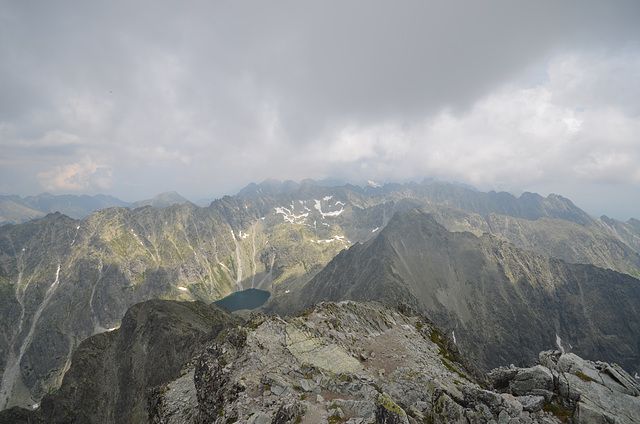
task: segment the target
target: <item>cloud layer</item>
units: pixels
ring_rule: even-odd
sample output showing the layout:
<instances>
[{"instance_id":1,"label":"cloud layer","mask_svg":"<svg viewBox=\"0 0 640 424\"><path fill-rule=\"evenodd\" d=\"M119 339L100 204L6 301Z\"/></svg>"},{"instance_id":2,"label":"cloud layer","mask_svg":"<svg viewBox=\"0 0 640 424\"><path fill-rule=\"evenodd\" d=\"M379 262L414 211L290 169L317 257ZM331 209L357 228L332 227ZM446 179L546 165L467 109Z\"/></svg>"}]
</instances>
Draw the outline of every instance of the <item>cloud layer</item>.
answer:
<instances>
[{"instance_id":1,"label":"cloud layer","mask_svg":"<svg viewBox=\"0 0 640 424\"><path fill-rule=\"evenodd\" d=\"M0 193L28 195L42 192L106 192L131 200L174 189L193 198L230 193L249 182L265 179L341 178L353 181L387 181L433 177L473 184L483 189L530 190L561 193L597 214L640 217L640 207L629 199L640 198L640 25L640 3L630 1L450 2L244 2L76 2L0 2Z\"/></svg>"}]
</instances>

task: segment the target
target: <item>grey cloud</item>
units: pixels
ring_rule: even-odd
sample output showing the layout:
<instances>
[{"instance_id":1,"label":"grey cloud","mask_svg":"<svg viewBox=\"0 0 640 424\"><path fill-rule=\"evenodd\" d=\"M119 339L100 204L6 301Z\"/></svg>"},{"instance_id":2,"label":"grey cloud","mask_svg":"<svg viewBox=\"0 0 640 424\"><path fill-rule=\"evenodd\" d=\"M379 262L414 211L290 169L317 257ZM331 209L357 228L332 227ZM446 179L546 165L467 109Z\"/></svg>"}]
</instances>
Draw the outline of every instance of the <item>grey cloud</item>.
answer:
<instances>
[{"instance_id":1,"label":"grey cloud","mask_svg":"<svg viewBox=\"0 0 640 424\"><path fill-rule=\"evenodd\" d=\"M554 107L575 108L604 104L623 111L623 121L638 119L637 76L640 41L640 3L631 1L450 1L215 2L203 1L16 2L0 0L0 146L13 160L0 163L2 180L20 172L25 178L0 185L2 192L39 191L36 174L87 162L104 166L94 178L95 191L109 186L124 193L140 184L153 192L183 187L205 196L212 185L235 187L259 178L322 178L337 174L360 180L371 173L382 178L420 178L433 170L420 161L420 154L447 157L447 141L435 140L427 122L437 122L445 112L468 130L489 128L472 122L478 104L501 90L506 83L546 87L554 98ZM572 90L564 81L546 81L558 58L566 58L573 53L590 77ZM358 142L348 150L336 148L347 130L359 134ZM52 134L70 134L78 144L51 145ZM470 145L457 138L469 135L460 129L460 134L445 134L467 151ZM512 143L502 138L490 147L504 146L510 155ZM489 132L478 138L490 144L497 134ZM394 146L398 136L403 138L402 155ZM523 135L504 130L499 137ZM521 128L520 123L510 123L509 128ZM513 175L514 186L523 180Z\"/></svg>"}]
</instances>

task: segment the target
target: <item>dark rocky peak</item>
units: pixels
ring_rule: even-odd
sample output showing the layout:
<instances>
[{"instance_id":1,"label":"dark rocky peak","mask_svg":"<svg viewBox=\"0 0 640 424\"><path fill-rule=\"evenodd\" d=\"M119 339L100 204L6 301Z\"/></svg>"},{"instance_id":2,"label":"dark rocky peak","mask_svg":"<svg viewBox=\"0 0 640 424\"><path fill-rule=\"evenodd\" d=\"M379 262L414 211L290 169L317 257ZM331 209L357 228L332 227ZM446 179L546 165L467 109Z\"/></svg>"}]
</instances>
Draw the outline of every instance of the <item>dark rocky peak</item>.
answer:
<instances>
[{"instance_id":1,"label":"dark rocky peak","mask_svg":"<svg viewBox=\"0 0 640 424\"><path fill-rule=\"evenodd\" d=\"M181 376L180 371L196 350L213 340L222 329L240 325L242 321L223 308L198 302L183 302L152 300L132 306L126 313L119 329L94 335L83 341L74 352L70 368L65 375L58 393L46 395L42 400L40 408L31 412L16 407L0 412L0 423L133 423L148 422L147 397L152 388L169 382Z\"/></svg>"},{"instance_id":2,"label":"dark rocky peak","mask_svg":"<svg viewBox=\"0 0 640 424\"><path fill-rule=\"evenodd\" d=\"M622 364L629 371L636 372L640 353L637 344L640 328L630 323L640 319L636 306L640 301L640 286L636 278L591 265L571 264L520 249L500 237L488 234L478 237L468 232L454 233L448 231L427 214L417 211L394 214L385 228L374 238L340 253L287 303L273 307L303 308L323 300L379 301L392 306L403 300L422 312L449 333L455 332L459 344L476 366L485 371L505 362L523 365L539 351L554 345L558 337L573 345L577 353L591 359L600 358Z\"/></svg>"},{"instance_id":3,"label":"dark rocky peak","mask_svg":"<svg viewBox=\"0 0 640 424\"><path fill-rule=\"evenodd\" d=\"M0 227L0 257L4 256L0 262L1 267L4 260L15 261L18 254L27 254L26 258L37 253L39 262L50 260L53 254L59 261L59 256L70 247L80 221L74 219L59 212L55 212L38 219L17 225L9 225Z\"/></svg>"}]
</instances>

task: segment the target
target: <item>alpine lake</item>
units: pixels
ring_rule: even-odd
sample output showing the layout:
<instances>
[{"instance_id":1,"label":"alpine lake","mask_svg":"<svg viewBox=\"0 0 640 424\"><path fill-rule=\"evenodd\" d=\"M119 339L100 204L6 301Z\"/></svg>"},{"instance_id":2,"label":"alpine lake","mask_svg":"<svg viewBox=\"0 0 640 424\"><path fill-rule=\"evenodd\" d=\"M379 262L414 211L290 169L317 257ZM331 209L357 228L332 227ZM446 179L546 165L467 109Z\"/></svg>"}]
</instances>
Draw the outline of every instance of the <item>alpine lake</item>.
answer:
<instances>
[{"instance_id":1,"label":"alpine lake","mask_svg":"<svg viewBox=\"0 0 640 424\"><path fill-rule=\"evenodd\" d=\"M232 312L239 310L246 309L251 310L260 307L267 301L271 294L269 291L253 289L242 290L244 291L235 292L228 296L212 303L225 308Z\"/></svg>"}]
</instances>

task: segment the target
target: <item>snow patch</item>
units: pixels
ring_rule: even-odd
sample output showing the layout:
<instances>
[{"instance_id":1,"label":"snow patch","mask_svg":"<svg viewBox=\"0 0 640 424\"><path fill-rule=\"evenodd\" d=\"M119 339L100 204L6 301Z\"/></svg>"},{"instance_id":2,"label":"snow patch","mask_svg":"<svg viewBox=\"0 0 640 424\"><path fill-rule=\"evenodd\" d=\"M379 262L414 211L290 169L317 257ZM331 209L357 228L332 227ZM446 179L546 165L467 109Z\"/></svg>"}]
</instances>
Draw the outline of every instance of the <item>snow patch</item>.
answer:
<instances>
[{"instance_id":1,"label":"snow patch","mask_svg":"<svg viewBox=\"0 0 640 424\"><path fill-rule=\"evenodd\" d=\"M323 212L322 207L321 201L317 199L314 199L315 203L315 209L319 211L323 218L330 216L332 217L339 216L344 210L343 206L339 211L326 212Z\"/></svg>"},{"instance_id":2,"label":"snow patch","mask_svg":"<svg viewBox=\"0 0 640 424\"><path fill-rule=\"evenodd\" d=\"M563 346L562 345L562 341L558 334L556 332L556 344L561 353L564 354L565 352L565 350Z\"/></svg>"},{"instance_id":3,"label":"snow patch","mask_svg":"<svg viewBox=\"0 0 640 424\"><path fill-rule=\"evenodd\" d=\"M303 224L309 214L308 212L297 215L293 212L293 208L289 209L284 207L275 207L276 214L282 214L284 221L288 222L292 224Z\"/></svg>"},{"instance_id":4,"label":"snow patch","mask_svg":"<svg viewBox=\"0 0 640 424\"><path fill-rule=\"evenodd\" d=\"M332 238L327 240L318 240L315 242L320 243L329 243L335 241L341 241L346 238L343 236L337 236L337 235ZM312 242L314 241L312 240L311 240Z\"/></svg>"}]
</instances>

